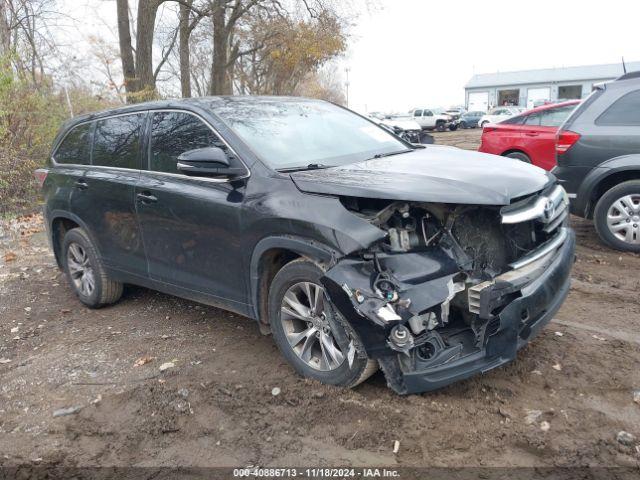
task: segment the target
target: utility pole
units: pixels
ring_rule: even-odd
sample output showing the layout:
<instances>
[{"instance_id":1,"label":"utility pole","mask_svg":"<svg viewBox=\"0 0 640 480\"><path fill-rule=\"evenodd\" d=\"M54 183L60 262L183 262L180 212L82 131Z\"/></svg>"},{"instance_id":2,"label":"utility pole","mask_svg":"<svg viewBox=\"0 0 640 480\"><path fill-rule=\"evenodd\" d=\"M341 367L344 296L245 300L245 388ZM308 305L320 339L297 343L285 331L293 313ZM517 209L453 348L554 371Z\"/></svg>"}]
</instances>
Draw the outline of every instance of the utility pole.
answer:
<instances>
[{"instance_id":1,"label":"utility pole","mask_svg":"<svg viewBox=\"0 0 640 480\"><path fill-rule=\"evenodd\" d=\"M348 109L349 105L349 85L350 87L349 79L349 75L350 69L351 68L347 67L345 69L346 76L346 80L345 84L346 88L346 106Z\"/></svg>"}]
</instances>

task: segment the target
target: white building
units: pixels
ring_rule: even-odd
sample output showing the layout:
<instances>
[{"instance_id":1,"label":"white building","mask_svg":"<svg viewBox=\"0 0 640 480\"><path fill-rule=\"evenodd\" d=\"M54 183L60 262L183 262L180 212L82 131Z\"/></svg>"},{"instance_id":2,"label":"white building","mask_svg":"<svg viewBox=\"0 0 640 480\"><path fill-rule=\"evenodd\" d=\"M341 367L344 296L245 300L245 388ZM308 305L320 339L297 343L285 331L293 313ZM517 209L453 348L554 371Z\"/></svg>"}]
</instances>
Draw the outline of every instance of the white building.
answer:
<instances>
[{"instance_id":1,"label":"white building","mask_svg":"<svg viewBox=\"0 0 640 480\"><path fill-rule=\"evenodd\" d=\"M570 67L482 74L474 75L465 86L466 107L471 111L485 111L494 106L509 105L515 105L531 108L545 102L586 98L592 90L593 85L604 81L613 80L624 73L622 63L598 65ZM626 72L640 70L640 62L626 62Z\"/></svg>"}]
</instances>

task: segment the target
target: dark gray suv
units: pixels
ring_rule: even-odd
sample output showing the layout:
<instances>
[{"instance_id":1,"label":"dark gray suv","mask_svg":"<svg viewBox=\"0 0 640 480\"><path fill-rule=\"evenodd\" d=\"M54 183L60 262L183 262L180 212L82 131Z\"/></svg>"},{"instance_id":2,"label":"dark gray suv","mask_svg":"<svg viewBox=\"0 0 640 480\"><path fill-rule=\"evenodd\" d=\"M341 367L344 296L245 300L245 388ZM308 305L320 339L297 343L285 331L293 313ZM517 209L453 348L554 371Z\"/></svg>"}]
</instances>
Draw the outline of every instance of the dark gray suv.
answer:
<instances>
[{"instance_id":1,"label":"dark gray suv","mask_svg":"<svg viewBox=\"0 0 640 480\"><path fill-rule=\"evenodd\" d=\"M119 300L125 283L136 284L230 310L257 320L263 333L271 333L284 357L301 374L329 384L351 387L364 380L381 365L390 386L400 394L430 390L507 363L553 317L568 293L575 239L567 223L569 201L550 173L519 161L452 148L413 145L353 112L329 103L308 99L273 97L225 97L148 103L76 118L64 126L56 140L46 169L38 172L46 199L45 218L55 257L80 301L93 309Z\"/></svg>"},{"instance_id":2,"label":"dark gray suv","mask_svg":"<svg viewBox=\"0 0 640 480\"><path fill-rule=\"evenodd\" d=\"M571 199L571 212L581 217L593 219L600 238L610 246L622 250L640 252L640 72L632 72L612 82L596 86L592 95L576 109L559 130L556 142L557 166L553 172L566 189Z\"/></svg>"}]
</instances>

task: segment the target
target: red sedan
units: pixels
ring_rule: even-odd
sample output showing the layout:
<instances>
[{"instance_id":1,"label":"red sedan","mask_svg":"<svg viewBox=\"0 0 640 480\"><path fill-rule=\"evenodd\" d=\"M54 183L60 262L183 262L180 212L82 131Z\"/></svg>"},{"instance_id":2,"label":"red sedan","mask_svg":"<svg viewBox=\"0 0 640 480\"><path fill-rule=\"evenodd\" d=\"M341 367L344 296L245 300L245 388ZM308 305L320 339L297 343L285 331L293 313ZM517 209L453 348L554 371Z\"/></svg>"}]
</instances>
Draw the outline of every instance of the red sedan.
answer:
<instances>
[{"instance_id":1,"label":"red sedan","mask_svg":"<svg viewBox=\"0 0 640 480\"><path fill-rule=\"evenodd\" d=\"M496 124L490 124L484 127L478 151L514 158L550 170L555 166L555 138L557 130L580 101L576 99L560 103L542 106L525 112Z\"/></svg>"}]
</instances>

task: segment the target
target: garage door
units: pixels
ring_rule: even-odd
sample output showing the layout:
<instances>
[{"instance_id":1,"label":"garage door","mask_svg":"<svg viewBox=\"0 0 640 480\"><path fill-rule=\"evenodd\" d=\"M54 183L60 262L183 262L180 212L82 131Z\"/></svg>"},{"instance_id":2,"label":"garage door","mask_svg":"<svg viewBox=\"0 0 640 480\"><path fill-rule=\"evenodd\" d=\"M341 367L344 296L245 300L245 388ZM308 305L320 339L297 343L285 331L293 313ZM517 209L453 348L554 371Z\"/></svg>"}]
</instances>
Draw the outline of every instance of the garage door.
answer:
<instances>
[{"instance_id":1,"label":"garage door","mask_svg":"<svg viewBox=\"0 0 640 480\"><path fill-rule=\"evenodd\" d=\"M550 100L550 90L549 86L544 88L532 88L528 89L527 96L527 108L530 109L541 104Z\"/></svg>"},{"instance_id":2,"label":"garage door","mask_svg":"<svg viewBox=\"0 0 640 480\"><path fill-rule=\"evenodd\" d=\"M482 111L486 112L488 109L488 92L476 92L472 93L469 93L468 100L468 111Z\"/></svg>"}]
</instances>

